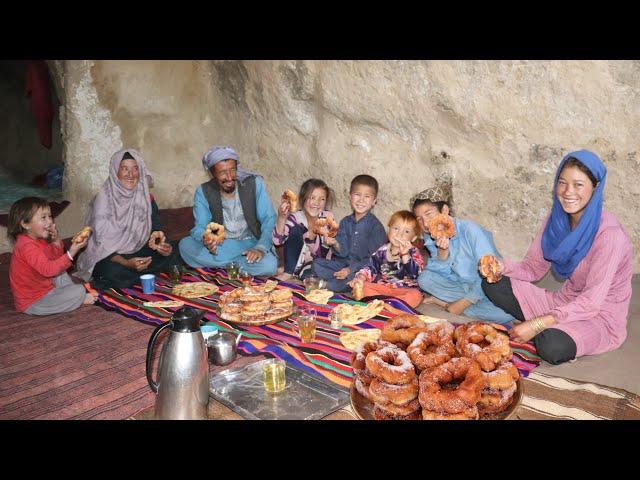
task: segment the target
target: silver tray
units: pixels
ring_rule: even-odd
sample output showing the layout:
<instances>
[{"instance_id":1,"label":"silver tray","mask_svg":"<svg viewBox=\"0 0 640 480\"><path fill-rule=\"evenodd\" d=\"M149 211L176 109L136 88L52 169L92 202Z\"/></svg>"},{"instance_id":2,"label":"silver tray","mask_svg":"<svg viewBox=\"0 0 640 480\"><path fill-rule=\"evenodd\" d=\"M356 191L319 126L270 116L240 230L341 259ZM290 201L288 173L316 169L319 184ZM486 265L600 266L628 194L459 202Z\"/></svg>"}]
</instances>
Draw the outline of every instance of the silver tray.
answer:
<instances>
[{"instance_id":1,"label":"silver tray","mask_svg":"<svg viewBox=\"0 0 640 480\"><path fill-rule=\"evenodd\" d=\"M286 389L278 394L270 394L264 391L262 368L264 360L241 367L225 370L210 378L209 395L246 419L279 420L307 420L320 419L349 404L350 400L349 391L339 387L317 376L310 374L286 364Z\"/></svg>"}]
</instances>

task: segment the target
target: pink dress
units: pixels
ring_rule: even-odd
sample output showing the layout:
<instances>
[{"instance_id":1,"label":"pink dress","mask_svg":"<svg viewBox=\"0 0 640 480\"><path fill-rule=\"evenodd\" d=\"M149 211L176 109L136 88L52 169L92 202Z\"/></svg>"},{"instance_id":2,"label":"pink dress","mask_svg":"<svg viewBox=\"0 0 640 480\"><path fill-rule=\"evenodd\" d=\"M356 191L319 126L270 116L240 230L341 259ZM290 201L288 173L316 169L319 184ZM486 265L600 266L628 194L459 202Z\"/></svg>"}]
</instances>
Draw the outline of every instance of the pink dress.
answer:
<instances>
[{"instance_id":1,"label":"pink dress","mask_svg":"<svg viewBox=\"0 0 640 480\"><path fill-rule=\"evenodd\" d=\"M551 264L543 258L541 239L546 220L522 261L516 262L504 259L505 275L510 277L514 294L526 319L549 314L553 315L557 323L552 327L564 331L576 342L577 356L598 354L617 349L627 337L627 319L632 291L632 245L625 230L613 214L603 210L600 225L591 249L558 291L550 292L531 283L539 280L550 270Z\"/></svg>"}]
</instances>

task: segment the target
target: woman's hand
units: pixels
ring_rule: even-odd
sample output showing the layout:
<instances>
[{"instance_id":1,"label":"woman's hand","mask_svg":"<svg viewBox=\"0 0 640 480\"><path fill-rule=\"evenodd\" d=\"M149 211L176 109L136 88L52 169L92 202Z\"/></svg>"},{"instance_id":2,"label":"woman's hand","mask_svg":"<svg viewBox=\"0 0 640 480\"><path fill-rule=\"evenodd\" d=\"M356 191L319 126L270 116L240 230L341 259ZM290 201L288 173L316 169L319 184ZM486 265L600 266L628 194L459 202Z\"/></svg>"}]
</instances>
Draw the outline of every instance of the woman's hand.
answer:
<instances>
[{"instance_id":1,"label":"woman's hand","mask_svg":"<svg viewBox=\"0 0 640 480\"><path fill-rule=\"evenodd\" d=\"M126 259L127 268L140 272L146 270L152 262L152 257L133 257L127 260Z\"/></svg>"},{"instance_id":2,"label":"woman's hand","mask_svg":"<svg viewBox=\"0 0 640 480\"><path fill-rule=\"evenodd\" d=\"M530 341L536 334L534 330L531 325L531 321L529 320L516 325L508 332L512 340L519 343L526 343Z\"/></svg>"}]
</instances>

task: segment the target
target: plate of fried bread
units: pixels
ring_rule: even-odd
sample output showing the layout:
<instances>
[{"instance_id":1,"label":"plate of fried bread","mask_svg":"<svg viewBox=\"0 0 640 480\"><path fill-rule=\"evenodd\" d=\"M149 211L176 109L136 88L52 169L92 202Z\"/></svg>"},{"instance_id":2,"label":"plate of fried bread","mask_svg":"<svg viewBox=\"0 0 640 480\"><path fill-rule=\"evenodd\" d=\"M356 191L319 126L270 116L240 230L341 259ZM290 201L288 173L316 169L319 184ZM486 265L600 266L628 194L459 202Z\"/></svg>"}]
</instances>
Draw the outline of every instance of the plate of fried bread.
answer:
<instances>
[{"instance_id":1,"label":"plate of fried bread","mask_svg":"<svg viewBox=\"0 0 640 480\"><path fill-rule=\"evenodd\" d=\"M220 308L219 317L227 321L244 325L265 325L279 322L291 316L294 310L293 291L286 287L276 288L277 282L269 281L264 284L247 287L241 287L223 294L220 298Z\"/></svg>"}]
</instances>

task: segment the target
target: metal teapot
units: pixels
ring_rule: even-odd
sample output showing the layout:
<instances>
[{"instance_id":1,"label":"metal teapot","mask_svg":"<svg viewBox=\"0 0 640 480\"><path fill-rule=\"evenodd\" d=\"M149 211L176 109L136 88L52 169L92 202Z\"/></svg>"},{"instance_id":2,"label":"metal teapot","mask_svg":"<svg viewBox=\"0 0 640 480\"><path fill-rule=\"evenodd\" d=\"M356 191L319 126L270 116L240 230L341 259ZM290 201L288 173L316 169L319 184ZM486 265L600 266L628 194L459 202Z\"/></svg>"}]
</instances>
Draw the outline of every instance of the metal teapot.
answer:
<instances>
[{"instance_id":1,"label":"metal teapot","mask_svg":"<svg viewBox=\"0 0 640 480\"><path fill-rule=\"evenodd\" d=\"M207 339L207 345L209 352L209 360L216 365L221 366L229 364L235 360L237 352L237 347L239 343L242 333L237 336L230 333L222 333L218 332Z\"/></svg>"},{"instance_id":2,"label":"metal teapot","mask_svg":"<svg viewBox=\"0 0 640 480\"><path fill-rule=\"evenodd\" d=\"M176 311L169 322L155 329L148 343L146 365L146 373L148 382L153 391L157 393L155 405L155 419L206 419L209 396L209 371L207 359L207 350L200 328L201 319L205 312L189 307L185 307ZM160 332L167 328L171 330L160 354L157 384L151 377L151 363L153 347Z\"/></svg>"}]
</instances>

